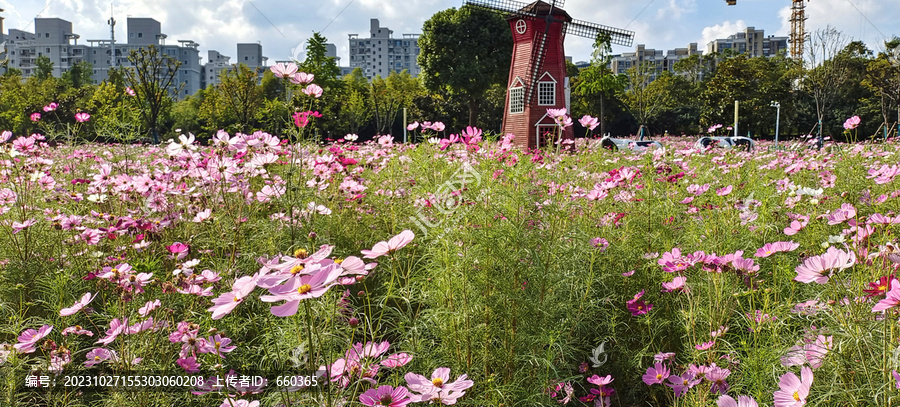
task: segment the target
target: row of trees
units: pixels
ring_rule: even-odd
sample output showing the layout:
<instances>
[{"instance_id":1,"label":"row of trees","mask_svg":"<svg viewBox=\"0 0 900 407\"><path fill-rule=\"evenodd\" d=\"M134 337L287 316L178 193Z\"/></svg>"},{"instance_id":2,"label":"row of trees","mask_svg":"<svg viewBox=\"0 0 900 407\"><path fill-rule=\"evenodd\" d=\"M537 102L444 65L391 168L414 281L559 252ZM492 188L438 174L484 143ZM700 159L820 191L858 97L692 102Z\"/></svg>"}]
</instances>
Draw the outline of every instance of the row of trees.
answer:
<instances>
[{"instance_id":1,"label":"row of trees","mask_svg":"<svg viewBox=\"0 0 900 407\"><path fill-rule=\"evenodd\" d=\"M53 77L50 61L39 57L35 74L24 80L14 69L0 78L0 128L23 134L37 131L54 134L66 133L75 113L85 110L94 116L80 134L117 141L147 136L154 141L173 136L176 130L210 136L220 129L235 132L269 131L280 134L292 125L291 112L312 109L323 114L311 124L308 133L321 138L339 138L348 133L358 133L364 138L379 134L403 132L402 111L406 107L408 121L443 121L451 132L472 125L499 132L503 113L512 42L507 22L496 14L471 7L441 11L426 22L419 40L421 74L417 79L404 72L368 81L358 69L342 77L334 59L326 56L326 38L316 33L307 44L307 58L299 63L300 71L313 74L326 95L314 100L298 92L286 79L240 66L223 72L219 82L177 102L171 96L179 92L175 79L180 63L151 47L130 54L132 68L111 70L107 81L91 85L91 66L83 62L72 67L59 78ZM636 65L623 74L615 74L608 69L611 51L607 37L598 37L589 67L579 70L570 64L573 116L589 115L602 117L600 134L628 135L645 125L653 133L702 134L709 125L732 122L734 100L740 101L740 129L759 137L774 133L774 100L782 104L782 133L841 135L843 119L858 114L864 119L860 134L867 135L895 128L900 115L900 65L896 54L900 49L900 38L885 43L885 50L877 54L830 28L811 35L805 67L783 56L769 58L730 54L695 55L677 62L672 73L647 63ZM29 117L53 101L59 107L36 123Z\"/></svg>"}]
</instances>

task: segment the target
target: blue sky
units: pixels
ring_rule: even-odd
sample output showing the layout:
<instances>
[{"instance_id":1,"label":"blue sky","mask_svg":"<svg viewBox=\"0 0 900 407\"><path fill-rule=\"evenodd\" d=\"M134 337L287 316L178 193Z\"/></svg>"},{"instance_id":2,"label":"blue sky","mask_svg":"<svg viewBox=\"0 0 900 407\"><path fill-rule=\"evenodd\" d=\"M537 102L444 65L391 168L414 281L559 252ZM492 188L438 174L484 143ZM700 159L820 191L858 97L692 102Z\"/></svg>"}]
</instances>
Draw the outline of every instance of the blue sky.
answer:
<instances>
[{"instance_id":1,"label":"blue sky","mask_svg":"<svg viewBox=\"0 0 900 407\"><path fill-rule=\"evenodd\" d=\"M117 38L125 38L125 17L150 17L160 21L169 41L192 40L199 42L203 63L210 48L235 58L237 42L260 42L270 62L298 56L295 51L315 31L320 31L336 46L343 65L347 65L348 34L355 33L367 38L370 18L377 18L399 38L405 33L420 33L423 22L436 12L461 5L462 0L114 0L0 0L0 8L4 9L5 27L33 31L33 17L59 17L73 22L75 33L82 35L80 40L109 38L109 29L106 23L112 3L117 21ZM564 9L574 18L636 31L635 44L645 44L649 48L668 50L697 42L703 51L709 40L723 37L749 26L765 30L767 35L789 35L790 0L738 0L737 6L727 6L724 0L566 0ZM885 37L900 36L900 0L813 0L807 4L807 30L812 31L831 25L850 38L864 40L872 50L880 50ZM592 40L575 37L566 39L566 53L576 61L589 59ZM613 53L627 52L634 49L616 46Z\"/></svg>"}]
</instances>

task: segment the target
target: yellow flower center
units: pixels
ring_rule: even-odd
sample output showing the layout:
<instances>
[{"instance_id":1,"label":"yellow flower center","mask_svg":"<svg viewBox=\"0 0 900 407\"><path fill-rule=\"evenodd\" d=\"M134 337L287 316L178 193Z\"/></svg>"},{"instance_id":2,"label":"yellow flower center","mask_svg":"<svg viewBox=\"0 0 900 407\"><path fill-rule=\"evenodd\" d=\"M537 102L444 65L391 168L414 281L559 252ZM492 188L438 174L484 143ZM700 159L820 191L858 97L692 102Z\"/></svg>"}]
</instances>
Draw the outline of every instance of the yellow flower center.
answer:
<instances>
[{"instance_id":1,"label":"yellow flower center","mask_svg":"<svg viewBox=\"0 0 900 407\"><path fill-rule=\"evenodd\" d=\"M345 260L343 259L335 259L334 262L335 263L339 265Z\"/></svg>"},{"instance_id":2,"label":"yellow flower center","mask_svg":"<svg viewBox=\"0 0 900 407\"><path fill-rule=\"evenodd\" d=\"M112 268L111 271L114 274L118 274L119 272L120 271L116 268Z\"/></svg>"},{"instance_id":3,"label":"yellow flower center","mask_svg":"<svg viewBox=\"0 0 900 407\"><path fill-rule=\"evenodd\" d=\"M884 291L888 289L887 288L885 285L881 285L878 287L880 291Z\"/></svg>"},{"instance_id":4,"label":"yellow flower center","mask_svg":"<svg viewBox=\"0 0 900 407\"><path fill-rule=\"evenodd\" d=\"M240 302L240 300L236 295L233 300L235 302Z\"/></svg>"},{"instance_id":5,"label":"yellow flower center","mask_svg":"<svg viewBox=\"0 0 900 407\"><path fill-rule=\"evenodd\" d=\"M299 294L305 294L310 292L311 290L312 292L312 287L308 284L303 284L303 285L299 287L297 291L298 291Z\"/></svg>"},{"instance_id":6,"label":"yellow flower center","mask_svg":"<svg viewBox=\"0 0 900 407\"><path fill-rule=\"evenodd\" d=\"M799 392L794 392L793 397L795 401L799 401L801 400L799 394Z\"/></svg>"},{"instance_id":7,"label":"yellow flower center","mask_svg":"<svg viewBox=\"0 0 900 407\"><path fill-rule=\"evenodd\" d=\"M442 387L443 383L443 380L440 378L436 378L432 380L433 385L436 387Z\"/></svg>"},{"instance_id":8,"label":"yellow flower center","mask_svg":"<svg viewBox=\"0 0 900 407\"><path fill-rule=\"evenodd\" d=\"M215 347L218 348L220 347L221 343L220 341L216 341L215 343Z\"/></svg>"},{"instance_id":9,"label":"yellow flower center","mask_svg":"<svg viewBox=\"0 0 900 407\"><path fill-rule=\"evenodd\" d=\"M290 273L292 274L296 274L304 270L304 266L300 265L296 265L290 269Z\"/></svg>"},{"instance_id":10,"label":"yellow flower center","mask_svg":"<svg viewBox=\"0 0 900 407\"><path fill-rule=\"evenodd\" d=\"M656 378L657 380L661 380L662 379L662 375L658 373L656 376Z\"/></svg>"},{"instance_id":11,"label":"yellow flower center","mask_svg":"<svg viewBox=\"0 0 900 407\"><path fill-rule=\"evenodd\" d=\"M94 358L95 361L100 361L101 359L99 355L95 355Z\"/></svg>"},{"instance_id":12,"label":"yellow flower center","mask_svg":"<svg viewBox=\"0 0 900 407\"><path fill-rule=\"evenodd\" d=\"M302 248L299 248L294 251L294 257L301 258L305 258L308 256L308 252L306 249Z\"/></svg>"}]
</instances>

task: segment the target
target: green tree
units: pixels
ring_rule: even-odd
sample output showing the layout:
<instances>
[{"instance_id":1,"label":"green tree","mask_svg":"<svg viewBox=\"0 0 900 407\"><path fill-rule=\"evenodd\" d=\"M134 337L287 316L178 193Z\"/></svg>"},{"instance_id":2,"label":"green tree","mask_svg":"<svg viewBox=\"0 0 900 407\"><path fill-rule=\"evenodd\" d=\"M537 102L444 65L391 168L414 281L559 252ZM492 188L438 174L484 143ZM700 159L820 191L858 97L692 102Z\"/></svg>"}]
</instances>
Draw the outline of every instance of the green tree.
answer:
<instances>
[{"instance_id":1,"label":"green tree","mask_svg":"<svg viewBox=\"0 0 900 407\"><path fill-rule=\"evenodd\" d=\"M880 54L866 66L866 75L862 84L874 92L878 99L878 105L883 121L882 125L885 135L900 122L900 38L894 37L894 39L885 43L885 51ZM892 122L891 113L897 113L893 117L898 122Z\"/></svg>"},{"instance_id":2,"label":"green tree","mask_svg":"<svg viewBox=\"0 0 900 407\"><path fill-rule=\"evenodd\" d=\"M85 85L93 84L92 72L94 67L89 62L81 61L72 65L67 71L62 74L61 79L66 85L76 89L78 89Z\"/></svg>"},{"instance_id":3,"label":"green tree","mask_svg":"<svg viewBox=\"0 0 900 407\"><path fill-rule=\"evenodd\" d=\"M327 49L326 48L327 38L317 32L307 41L306 50L306 59L298 64L299 71L309 73L314 75L314 82L320 86L326 91L333 91L340 88L341 82L340 69L337 64L334 57L330 57L326 56Z\"/></svg>"},{"instance_id":4,"label":"green tree","mask_svg":"<svg viewBox=\"0 0 900 407\"><path fill-rule=\"evenodd\" d=\"M656 118L663 106L666 95L660 85L651 86L658 69L655 65L648 62L644 62L633 66L626 71L627 83L627 89L624 95L623 101L640 125L639 134L643 135L647 125Z\"/></svg>"},{"instance_id":5,"label":"green tree","mask_svg":"<svg viewBox=\"0 0 900 407\"><path fill-rule=\"evenodd\" d=\"M507 78L512 48L512 41L507 22L499 15L489 11L470 6L464 6L458 10L454 8L438 12L425 22L418 43L421 50L417 60L422 70L420 76L426 89L436 93L444 89L448 94L464 96L468 107L468 125L476 126L480 105L484 102L485 93L492 84L505 84Z\"/></svg>"},{"instance_id":6,"label":"green tree","mask_svg":"<svg viewBox=\"0 0 900 407\"><path fill-rule=\"evenodd\" d=\"M249 69L245 64L240 64L236 68L224 70L220 76L220 82L215 91L221 93L221 97L225 102L225 106L237 120L236 124L240 131L246 133L248 129L253 127L253 121L256 117L258 110L262 107L263 95L263 89L258 85L259 79L257 72Z\"/></svg>"},{"instance_id":7,"label":"green tree","mask_svg":"<svg viewBox=\"0 0 900 407\"><path fill-rule=\"evenodd\" d=\"M142 118L155 143L159 144L159 130L160 118L165 114L165 110L171 107L173 99L172 94L180 94L183 84L178 84L175 78L182 63L175 58L160 53L160 49L152 45L148 47L132 50L128 58L132 67L125 69L125 76L131 88L135 91Z\"/></svg>"},{"instance_id":8,"label":"green tree","mask_svg":"<svg viewBox=\"0 0 900 407\"><path fill-rule=\"evenodd\" d=\"M847 41L843 34L830 26L824 29L818 30L810 36L806 49L805 63L806 63L803 85L814 98L820 138L820 143L825 115L834 104L836 97L847 80L847 58L835 58L844 47Z\"/></svg>"},{"instance_id":9,"label":"green tree","mask_svg":"<svg viewBox=\"0 0 900 407\"><path fill-rule=\"evenodd\" d=\"M35 63L36 68L33 76L40 80L45 80L51 78L53 75L53 64L48 56L41 55L36 58Z\"/></svg>"},{"instance_id":10,"label":"green tree","mask_svg":"<svg viewBox=\"0 0 900 407\"><path fill-rule=\"evenodd\" d=\"M373 117L374 111L371 104L370 89L368 81L363 74L361 68L356 68L349 74L344 76L343 81L343 86L344 94L342 98L341 108L338 114L336 121L344 127L344 131L351 133L358 133L363 127L367 126Z\"/></svg>"},{"instance_id":11,"label":"green tree","mask_svg":"<svg viewBox=\"0 0 900 407\"><path fill-rule=\"evenodd\" d=\"M593 114L599 111L600 125L600 135L606 134L607 130L608 117L606 111L607 101L617 98L626 87L624 78L612 72L608 67L611 57L610 35L604 33L600 33L594 43L591 64L586 68L580 71L576 77L572 79L572 88L574 92L581 101L586 113Z\"/></svg>"}]
</instances>

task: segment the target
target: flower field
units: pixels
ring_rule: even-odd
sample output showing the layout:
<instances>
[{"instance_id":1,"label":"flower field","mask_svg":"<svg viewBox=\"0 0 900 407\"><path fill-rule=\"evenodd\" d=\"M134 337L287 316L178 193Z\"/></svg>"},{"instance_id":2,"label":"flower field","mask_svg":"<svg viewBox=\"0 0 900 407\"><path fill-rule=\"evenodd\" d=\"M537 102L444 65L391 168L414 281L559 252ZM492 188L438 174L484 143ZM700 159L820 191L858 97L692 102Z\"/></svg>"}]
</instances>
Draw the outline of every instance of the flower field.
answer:
<instances>
[{"instance_id":1,"label":"flower field","mask_svg":"<svg viewBox=\"0 0 900 407\"><path fill-rule=\"evenodd\" d=\"M597 140L579 139L568 148L523 152L506 137L494 140L473 128L423 144L398 144L387 135L363 144L350 138L327 144L289 141L266 133L220 134L202 142L187 134L165 145L47 145L39 136L2 135L0 158L0 406L396 406L438 404L471 406L888 406L900 404L899 280L900 189L897 141L777 150L760 141L753 151L695 148L693 138L661 138L664 149L608 152Z\"/></svg>"}]
</instances>

